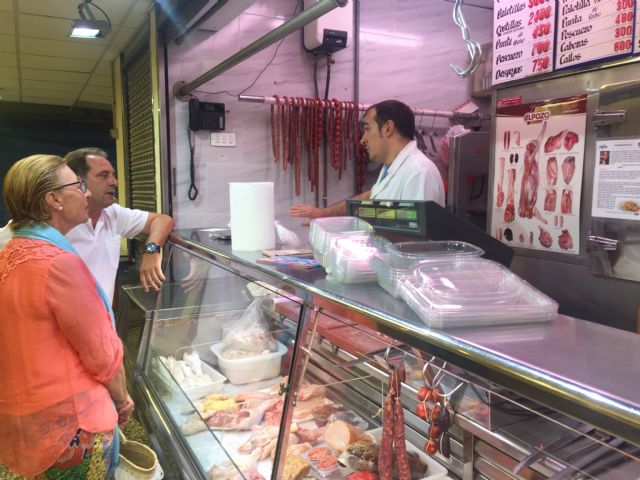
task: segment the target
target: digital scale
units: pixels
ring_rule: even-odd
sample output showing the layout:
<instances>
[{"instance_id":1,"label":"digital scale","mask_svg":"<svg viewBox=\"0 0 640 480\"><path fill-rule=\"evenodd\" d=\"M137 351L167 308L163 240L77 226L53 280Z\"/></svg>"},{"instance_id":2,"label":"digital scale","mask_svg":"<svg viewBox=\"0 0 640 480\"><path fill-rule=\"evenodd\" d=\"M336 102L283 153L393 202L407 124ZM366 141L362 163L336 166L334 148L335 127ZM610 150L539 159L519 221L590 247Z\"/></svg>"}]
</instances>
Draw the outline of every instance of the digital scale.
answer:
<instances>
[{"instance_id":1,"label":"digital scale","mask_svg":"<svg viewBox=\"0 0 640 480\"><path fill-rule=\"evenodd\" d=\"M360 218L373 226L375 233L393 242L427 240L440 240L463 241L474 245L486 251L484 257L498 262L509 268L513 255L513 249L494 238L473 224L455 215L445 208L432 201L348 200L347 201L347 215Z\"/></svg>"}]
</instances>

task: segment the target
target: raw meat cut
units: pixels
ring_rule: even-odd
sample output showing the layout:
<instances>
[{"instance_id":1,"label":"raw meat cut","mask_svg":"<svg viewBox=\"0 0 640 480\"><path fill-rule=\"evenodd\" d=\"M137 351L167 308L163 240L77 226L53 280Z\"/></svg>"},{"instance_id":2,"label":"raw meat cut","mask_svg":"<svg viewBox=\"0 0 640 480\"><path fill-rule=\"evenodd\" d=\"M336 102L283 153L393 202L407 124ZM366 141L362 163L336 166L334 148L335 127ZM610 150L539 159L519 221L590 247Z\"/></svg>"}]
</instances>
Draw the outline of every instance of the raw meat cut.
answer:
<instances>
[{"instance_id":1,"label":"raw meat cut","mask_svg":"<svg viewBox=\"0 0 640 480\"><path fill-rule=\"evenodd\" d=\"M518 212L520 217L525 218L540 217L536 207L537 197L537 192L539 184L539 175L538 162L536 158L539 146L546 130L547 123L545 122L537 140L530 141L526 146L524 157L524 166L521 186Z\"/></svg>"},{"instance_id":2,"label":"raw meat cut","mask_svg":"<svg viewBox=\"0 0 640 480\"><path fill-rule=\"evenodd\" d=\"M550 234L547 230L540 226L539 225L540 232L539 236L539 240L541 245L546 248L550 248L552 244L552 238Z\"/></svg>"},{"instance_id":3,"label":"raw meat cut","mask_svg":"<svg viewBox=\"0 0 640 480\"><path fill-rule=\"evenodd\" d=\"M556 185L558 173L558 168L557 161L555 156L548 158L547 162L546 175L548 185Z\"/></svg>"},{"instance_id":4,"label":"raw meat cut","mask_svg":"<svg viewBox=\"0 0 640 480\"><path fill-rule=\"evenodd\" d=\"M515 218L514 194L514 190L516 175L516 168L512 168L508 170L508 179L509 181L507 191L507 203L504 214L504 221L508 223L513 222Z\"/></svg>"},{"instance_id":5,"label":"raw meat cut","mask_svg":"<svg viewBox=\"0 0 640 480\"><path fill-rule=\"evenodd\" d=\"M500 174L498 183L497 188L497 199L496 206L501 207L504 202L503 181L504 173L505 157L500 157Z\"/></svg>"},{"instance_id":6,"label":"raw meat cut","mask_svg":"<svg viewBox=\"0 0 640 480\"><path fill-rule=\"evenodd\" d=\"M568 130L564 130L554 136L550 136L546 141L544 147L544 152L549 153L554 151L558 149L562 146L562 141L564 137Z\"/></svg>"},{"instance_id":7,"label":"raw meat cut","mask_svg":"<svg viewBox=\"0 0 640 480\"><path fill-rule=\"evenodd\" d=\"M551 212L555 211L556 207L557 196L556 191L555 189L551 189L546 192L544 203L544 210L550 212Z\"/></svg>"},{"instance_id":8,"label":"raw meat cut","mask_svg":"<svg viewBox=\"0 0 640 480\"><path fill-rule=\"evenodd\" d=\"M579 136L575 133L571 131L569 131L564 138L564 148L568 151L572 149L574 145L578 142L579 138Z\"/></svg>"},{"instance_id":9,"label":"raw meat cut","mask_svg":"<svg viewBox=\"0 0 640 480\"><path fill-rule=\"evenodd\" d=\"M569 185L575 172L575 156L569 156L564 159L562 166L562 171L564 182Z\"/></svg>"},{"instance_id":10,"label":"raw meat cut","mask_svg":"<svg viewBox=\"0 0 640 480\"><path fill-rule=\"evenodd\" d=\"M558 243L560 247L561 248L567 250L572 248L573 247L572 238L567 229L564 230L563 229L561 234L558 238Z\"/></svg>"},{"instance_id":11,"label":"raw meat cut","mask_svg":"<svg viewBox=\"0 0 640 480\"><path fill-rule=\"evenodd\" d=\"M520 132L518 131L514 131L514 141L516 145L516 146L520 146Z\"/></svg>"},{"instance_id":12,"label":"raw meat cut","mask_svg":"<svg viewBox=\"0 0 640 480\"><path fill-rule=\"evenodd\" d=\"M566 214L570 214L572 211L572 191L567 189L563 189L561 200L561 213Z\"/></svg>"}]
</instances>

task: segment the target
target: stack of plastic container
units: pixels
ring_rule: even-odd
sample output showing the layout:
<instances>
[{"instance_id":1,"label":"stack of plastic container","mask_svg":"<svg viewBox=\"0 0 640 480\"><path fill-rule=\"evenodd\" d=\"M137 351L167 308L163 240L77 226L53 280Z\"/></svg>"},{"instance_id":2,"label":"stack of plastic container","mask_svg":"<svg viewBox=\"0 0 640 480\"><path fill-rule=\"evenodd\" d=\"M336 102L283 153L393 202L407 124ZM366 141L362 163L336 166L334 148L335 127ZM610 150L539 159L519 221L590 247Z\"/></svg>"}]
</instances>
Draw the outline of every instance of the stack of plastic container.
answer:
<instances>
[{"instance_id":1,"label":"stack of plastic container","mask_svg":"<svg viewBox=\"0 0 640 480\"><path fill-rule=\"evenodd\" d=\"M496 262L479 258L458 258L451 260L420 261L412 267L410 275L403 277L400 283L401 296L429 327L438 328L493 325L550 321L556 317L558 308L557 303Z\"/></svg>"},{"instance_id":2,"label":"stack of plastic container","mask_svg":"<svg viewBox=\"0 0 640 480\"><path fill-rule=\"evenodd\" d=\"M414 242L403 242L390 245L386 254L380 254L371 260L371 264L376 273L378 282L385 290L395 297L400 297L399 280L408 273L410 267L417 261L427 259L438 260L468 257L478 257L484 254L483 250L471 244L458 241L416 241Z\"/></svg>"},{"instance_id":3,"label":"stack of plastic container","mask_svg":"<svg viewBox=\"0 0 640 480\"><path fill-rule=\"evenodd\" d=\"M332 239L339 235L347 232L360 234L373 232L373 227L368 223L356 217L348 217L329 217L313 219L310 223L309 240L314 252L314 258L323 266L328 265L331 243Z\"/></svg>"},{"instance_id":4,"label":"stack of plastic container","mask_svg":"<svg viewBox=\"0 0 640 480\"><path fill-rule=\"evenodd\" d=\"M330 277L344 283L357 283L372 282L376 280L376 273L370 261L378 254L386 251L391 242L383 238L375 235L360 233L356 234L348 233L336 236L332 239L329 251L329 260L325 267Z\"/></svg>"}]
</instances>

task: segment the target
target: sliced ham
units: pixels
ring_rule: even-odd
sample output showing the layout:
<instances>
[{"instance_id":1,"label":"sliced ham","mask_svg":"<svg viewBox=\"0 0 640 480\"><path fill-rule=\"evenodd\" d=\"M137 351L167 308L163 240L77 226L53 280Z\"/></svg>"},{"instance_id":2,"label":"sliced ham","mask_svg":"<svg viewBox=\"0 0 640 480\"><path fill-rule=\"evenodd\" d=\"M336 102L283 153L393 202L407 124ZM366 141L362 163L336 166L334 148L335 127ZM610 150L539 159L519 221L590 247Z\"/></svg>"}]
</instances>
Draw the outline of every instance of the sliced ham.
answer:
<instances>
[{"instance_id":1,"label":"sliced ham","mask_svg":"<svg viewBox=\"0 0 640 480\"><path fill-rule=\"evenodd\" d=\"M567 250L572 248L573 247L572 238L568 230L564 230L563 229L561 234L558 238L558 243L560 247L561 248Z\"/></svg>"},{"instance_id":2,"label":"sliced ham","mask_svg":"<svg viewBox=\"0 0 640 480\"><path fill-rule=\"evenodd\" d=\"M571 181L575 171L575 156L569 156L564 159L562 166L562 171L564 182L568 185Z\"/></svg>"},{"instance_id":3,"label":"sliced ham","mask_svg":"<svg viewBox=\"0 0 640 480\"><path fill-rule=\"evenodd\" d=\"M540 226L539 227L540 231L539 236L539 241L542 246L546 248L550 248L553 242L552 238L550 234L547 230Z\"/></svg>"},{"instance_id":4,"label":"sliced ham","mask_svg":"<svg viewBox=\"0 0 640 480\"><path fill-rule=\"evenodd\" d=\"M570 214L572 211L572 191L567 189L563 189L561 200L561 213L566 214Z\"/></svg>"},{"instance_id":5,"label":"sliced ham","mask_svg":"<svg viewBox=\"0 0 640 480\"><path fill-rule=\"evenodd\" d=\"M564 140L564 148L569 151L573 148L574 145L578 142L579 138L579 136L574 132L570 131L565 135Z\"/></svg>"},{"instance_id":6,"label":"sliced ham","mask_svg":"<svg viewBox=\"0 0 640 480\"><path fill-rule=\"evenodd\" d=\"M546 174L547 184L550 185L556 185L558 173L558 166L557 161L555 155L547 160Z\"/></svg>"},{"instance_id":7,"label":"sliced ham","mask_svg":"<svg viewBox=\"0 0 640 480\"><path fill-rule=\"evenodd\" d=\"M547 191L545 195L544 206L544 210L550 212L554 212L556 208L557 196L555 188Z\"/></svg>"},{"instance_id":8,"label":"sliced ham","mask_svg":"<svg viewBox=\"0 0 640 480\"><path fill-rule=\"evenodd\" d=\"M327 426L323 436L326 443L339 452L346 450L349 445L357 441L361 437L363 432L356 427L342 420L337 420Z\"/></svg>"},{"instance_id":9,"label":"sliced ham","mask_svg":"<svg viewBox=\"0 0 640 480\"><path fill-rule=\"evenodd\" d=\"M544 152L549 153L559 149L562 145L563 139L568 130L564 130L557 134L558 135L548 137L544 145Z\"/></svg>"}]
</instances>

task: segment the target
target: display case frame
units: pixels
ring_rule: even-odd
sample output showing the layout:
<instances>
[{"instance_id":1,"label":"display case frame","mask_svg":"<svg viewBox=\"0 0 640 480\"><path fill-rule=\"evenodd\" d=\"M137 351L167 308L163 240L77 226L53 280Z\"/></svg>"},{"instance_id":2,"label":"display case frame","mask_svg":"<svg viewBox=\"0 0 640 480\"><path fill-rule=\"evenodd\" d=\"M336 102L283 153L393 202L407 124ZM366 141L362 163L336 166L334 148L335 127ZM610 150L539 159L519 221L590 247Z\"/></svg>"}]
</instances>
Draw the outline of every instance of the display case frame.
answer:
<instances>
[{"instance_id":1,"label":"display case frame","mask_svg":"<svg viewBox=\"0 0 640 480\"><path fill-rule=\"evenodd\" d=\"M586 422L634 445L640 445L640 408L632 386L640 384L640 375L631 368L640 363L640 339L628 333L562 316L552 323L514 328L507 327L491 328L492 340L487 338L487 329L438 330L428 329L402 301L394 299L375 284L352 286L335 283L326 278L323 271L301 271L267 266L257 263L260 252L234 252L228 244L210 239L206 232L189 230L175 232L170 238L169 248L177 247L201 260L250 282L265 282L286 299L300 306L293 352L290 391L295 392L302 382L307 364L305 356L315 346L300 341L309 331L313 332L319 315L351 321L363 328L371 329L413 348L429 353L463 371L468 379L479 378L582 422ZM489 456L491 448L517 459L531 453L522 443L482 425L464 415L456 415L454 428L460 428L452 447L456 456L448 466L451 472L463 478L472 478L473 472L481 472L486 459L474 454L479 445L489 445L482 450ZM145 378L148 372L143 352L148 351L150 327L157 318L157 309L145 325L136 374L151 406L158 416L155 421L166 425L165 437L175 439L172 456L182 457L178 464L194 464L179 434L167 424L165 407ZM286 445L295 395L287 395L273 478L282 478L282 446ZM552 370L543 358L553 348L554 361L564 358L567 363ZM579 364L590 347L592 363L588 365ZM184 468L185 478L197 478L194 472ZM619 361L622 350L627 351L627 364ZM311 335L316 344L324 340ZM347 358L359 360L346 352ZM409 416L406 423L416 422ZM414 391L407 387L408 397ZM583 367L591 368L591 376ZM377 373L382 380L386 373ZM557 350L564 343L566 348ZM372 368L367 361L365 368Z\"/></svg>"}]
</instances>

